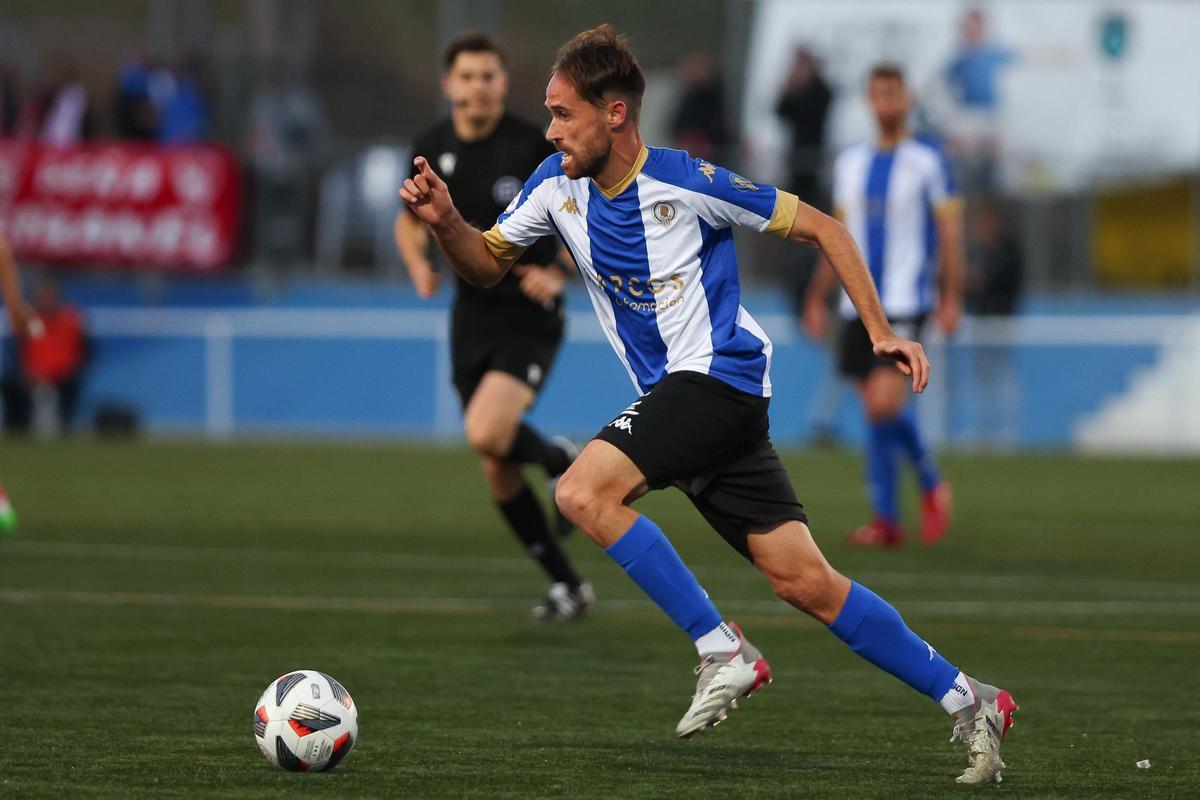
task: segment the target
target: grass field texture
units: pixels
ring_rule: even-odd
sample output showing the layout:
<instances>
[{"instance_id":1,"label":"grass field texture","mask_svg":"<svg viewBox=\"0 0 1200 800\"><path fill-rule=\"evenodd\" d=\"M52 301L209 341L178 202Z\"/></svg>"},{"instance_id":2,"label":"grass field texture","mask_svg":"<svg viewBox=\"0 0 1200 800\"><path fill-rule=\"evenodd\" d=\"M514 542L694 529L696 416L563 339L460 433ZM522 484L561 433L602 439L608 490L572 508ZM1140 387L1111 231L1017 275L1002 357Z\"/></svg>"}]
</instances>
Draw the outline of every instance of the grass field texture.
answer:
<instances>
[{"instance_id":1,"label":"grass field texture","mask_svg":"<svg viewBox=\"0 0 1200 800\"><path fill-rule=\"evenodd\" d=\"M17 535L0 541L0 698L9 723L0 758L0 797L246 798L639 797L1196 797L1200 784L1199 713L1192 695L1200 669L1200 462L1080 459L1065 456L947 457L944 466L956 489L958 522L942 546L887 552L848 552L841 536L865 517L858 461L851 453L790 454L786 459L817 536L833 564L891 600L919 633L966 671L1010 689L1023 707L1005 747L1005 783L973 789L953 784L966 759L942 710L852 654L820 626L779 603L763 580L714 534L676 491L656 493L637 506L663 526L726 616L737 620L772 662L777 681L708 735L680 743L671 734L694 689L692 646L598 549L577 534L567 544L601 600L594 617L575 625L536 624L526 614L547 585L499 522L472 457L464 451L421 447L329 445L71 444L2 443L0 473L22 521ZM269 767L254 745L250 723L253 702L271 679L307 666L341 679L360 706L361 739L348 760L329 775L287 774Z\"/></svg>"}]
</instances>

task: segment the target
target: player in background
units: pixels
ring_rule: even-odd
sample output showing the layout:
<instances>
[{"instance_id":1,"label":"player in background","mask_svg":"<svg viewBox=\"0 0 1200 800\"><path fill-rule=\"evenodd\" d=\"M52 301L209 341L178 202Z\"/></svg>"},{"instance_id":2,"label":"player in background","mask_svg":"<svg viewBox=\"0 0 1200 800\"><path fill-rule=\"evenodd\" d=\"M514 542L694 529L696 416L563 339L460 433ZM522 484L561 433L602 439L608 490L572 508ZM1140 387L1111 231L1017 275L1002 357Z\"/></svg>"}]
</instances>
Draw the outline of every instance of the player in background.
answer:
<instances>
[{"instance_id":1,"label":"player in background","mask_svg":"<svg viewBox=\"0 0 1200 800\"><path fill-rule=\"evenodd\" d=\"M939 703L954 718L954 735L967 743L968 765L958 782L980 783L1000 780L1000 745L1017 707L1009 693L971 679L914 633L890 604L831 568L810 535L802 507L768 435L770 339L738 303L739 285L732 227L737 224L819 246L862 316L877 356L892 358L920 392L928 382L929 366L920 344L896 337L888 323L869 273L845 227L786 192L754 182L680 151L645 147L637 124L645 79L625 40L606 25L577 35L559 50L545 94L551 120L546 136L562 154L545 159L489 232L483 233L463 219L446 185L423 154L414 159L420 173L405 182L400 195L430 228L457 273L478 286L496 285L525 247L557 229L578 264L602 327L641 395L592 439L558 484L557 503L693 641L700 656L696 692L675 733L684 738L724 720L738 699L759 689L772 678L768 662L732 622L726 621L658 526L629 506L647 491L673 485L681 489L722 537L763 572L781 598L817 619L861 657ZM638 654L623 653L610 660L615 670ZM627 696L616 682L611 695Z\"/></svg>"},{"instance_id":2,"label":"player in background","mask_svg":"<svg viewBox=\"0 0 1200 800\"><path fill-rule=\"evenodd\" d=\"M834 210L866 256L866 261L891 327L902 337L917 340L930 312L946 336L952 334L961 318L964 271L962 202L948 161L936 143L912 136L907 125L910 101L901 70L892 64L881 64L872 69L868 82L868 100L878 125L877 139L845 149L836 159L833 177ZM874 519L850 534L850 543L863 546L898 546L905 538L899 523L897 493L899 455L906 456L916 470L921 491L921 536L924 543L936 543L947 531L951 518L951 494L920 431L903 377L889 360L872 353L872 340L850 297L843 291L838 308L844 325L840 337L839 370L857 385L868 424L865 470ZM805 298L805 328L813 338L824 340L828 328L826 301L836 281L826 262L819 267Z\"/></svg>"},{"instance_id":3,"label":"player in background","mask_svg":"<svg viewBox=\"0 0 1200 800\"><path fill-rule=\"evenodd\" d=\"M577 452L567 440L550 440L523 420L550 369L564 333L562 293L567 273L556 263L560 245L552 234L535 244L497 287L485 290L459 279L453 308L451 339L453 380L463 405L466 438L480 458L491 496L509 527L553 582L545 599L533 609L535 616L559 621L583 616L594 602L593 591L568 560L537 498L524 480L524 465L539 465L553 481L567 469ZM494 40L478 32L465 32L450 42L445 51L442 88L451 105L451 114L416 139L414 149L435 159L469 222L488 226L520 191L523 180L552 150L537 127L505 111L508 82L502 51ZM419 296L428 298L436 292L441 277L430 260L428 228L413 214L403 208L394 223L397 245ZM570 528L559 523L557 533L566 533Z\"/></svg>"},{"instance_id":4,"label":"player in background","mask_svg":"<svg viewBox=\"0 0 1200 800\"><path fill-rule=\"evenodd\" d=\"M37 322L35 314L23 296L20 276L16 263L4 237L0 234L0 285L8 317L10 335L18 339L37 334L36 326ZM16 529L17 519L3 486L0 484L0 537L10 534Z\"/></svg>"}]
</instances>

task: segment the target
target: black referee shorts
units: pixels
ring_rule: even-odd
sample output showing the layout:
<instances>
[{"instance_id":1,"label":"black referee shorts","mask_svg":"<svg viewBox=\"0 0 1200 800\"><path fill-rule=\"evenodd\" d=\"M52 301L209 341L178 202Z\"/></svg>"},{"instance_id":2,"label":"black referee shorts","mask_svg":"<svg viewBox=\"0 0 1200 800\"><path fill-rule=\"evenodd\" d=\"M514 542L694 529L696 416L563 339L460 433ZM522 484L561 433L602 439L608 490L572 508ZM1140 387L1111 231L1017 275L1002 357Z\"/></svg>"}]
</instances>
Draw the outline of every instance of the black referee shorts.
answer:
<instances>
[{"instance_id":1,"label":"black referee shorts","mask_svg":"<svg viewBox=\"0 0 1200 800\"><path fill-rule=\"evenodd\" d=\"M839 341L838 367L840 372L846 377L861 381L865 380L874 369L881 367L895 369L895 363L892 359L882 358L875 355L870 337L861 319L856 318L844 321ZM926 320L926 314L917 316L888 319L897 336L918 342Z\"/></svg>"},{"instance_id":2,"label":"black referee shorts","mask_svg":"<svg viewBox=\"0 0 1200 800\"><path fill-rule=\"evenodd\" d=\"M770 529L787 520L808 521L784 468L769 439L768 398L746 394L709 375L692 372L671 373L595 435L624 452L644 475L651 490L673 485L682 490L713 528L743 556L750 560L747 538L751 530Z\"/></svg>"},{"instance_id":3,"label":"black referee shorts","mask_svg":"<svg viewBox=\"0 0 1200 800\"><path fill-rule=\"evenodd\" d=\"M519 317L510 319L505 325L505 318L494 315L480 319L456 308L451 328L452 380L465 410L487 371L498 371L511 375L529 386L537 395L545 383L563 338L564 330L561 319L549 321L538 318L521 321Z\"/></svg>"}]
</instances>

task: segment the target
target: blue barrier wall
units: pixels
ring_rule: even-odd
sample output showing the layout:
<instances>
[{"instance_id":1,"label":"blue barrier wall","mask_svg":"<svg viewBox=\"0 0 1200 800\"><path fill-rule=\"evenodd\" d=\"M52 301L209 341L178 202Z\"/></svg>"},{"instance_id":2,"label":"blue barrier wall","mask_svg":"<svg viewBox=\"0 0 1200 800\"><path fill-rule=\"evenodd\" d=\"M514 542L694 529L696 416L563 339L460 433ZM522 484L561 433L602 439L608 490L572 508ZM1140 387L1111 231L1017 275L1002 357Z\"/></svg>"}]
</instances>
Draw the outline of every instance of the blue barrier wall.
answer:
<instances>
[{"instance_id":1,"label":"blue barrier wall","mask_svg":"<svg viewBox=\"0 0 1200 800\"><path fill-rule=\"evenodd\" d=\"M234 337L228 346L231 433L458 438L457 399L448 385L443 321L437 321L412 338L374 338L360 335L346 338ZM203 336L111 333L96 336L96 348L81 403L80 418L85 424L101 403L120 402L137 408L150 432L202 432L212 429L210 354ZM1015 384L1021 412L1012 444L1058 448L1072 443L1072 426L1113 394L1125 390L1133 373L1158 359L1159 346L1129 343L1117 345L1022 345L1007 351L1005 380ZM569 300L573 328L531 417L547 430L587 437L636 397L626 373L599 334L579 286ZM832 377L829 352L798 334L785 298L778 293L748 291L742 300L774 339L772 423L777 442L802 442L810 435L819 394ZM423 304L404 288L308 283L262 298L243 281L167 284L157 291L155 308L168 310L291 309L302 318L305 309L335 308L352 317L356 309L446 311L448 294ZM988 420L980 420L979 358L975 348L951 344L944 350L934 349L936 390L918 400L920 412L949 441L968 441ZM1196 310L1194 302L1174 300L1034 300L1027 307L1041 314L1133 313L1178 314ZM68 285L67 295L84 308L147 308L140 292L129 282ZM840 438L858 442L863 431L854 394L845 388L830 420Z\"/></svg>"}]
</instances>

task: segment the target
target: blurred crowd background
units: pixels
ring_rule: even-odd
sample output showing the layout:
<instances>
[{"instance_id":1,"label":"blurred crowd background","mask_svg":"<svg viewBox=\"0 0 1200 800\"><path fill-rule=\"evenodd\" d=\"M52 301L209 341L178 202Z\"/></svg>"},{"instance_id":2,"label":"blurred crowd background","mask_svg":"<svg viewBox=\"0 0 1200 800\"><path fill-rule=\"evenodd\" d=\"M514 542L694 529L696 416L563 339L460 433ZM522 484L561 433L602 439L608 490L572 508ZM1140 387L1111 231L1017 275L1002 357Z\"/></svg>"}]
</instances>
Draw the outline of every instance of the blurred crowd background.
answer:
<instances>
[{"instance_id":1,"label":"blurred crowd background","mask_svg":"<svg viewBox=\"0 0 1200 800\"><path fill-rule=\"evenodd\" d=\"M650 144L680 147L829 208L829 170L836 150L872 134L863 85L870 66L883 59L902 65L917 100L914 128L944 141L967 197L969 322L954 340L930 342L943 376L920 408L942 445L985 448L1056 447L1166 451L1200 450L1200 411L1189 401L1200 373L1200 54L1200 4L1158 0L963 3L956 0L697 0L659 3L508 0L359 0L335 4L316 0L8 0L0 8L0 223L25 270L55 348L52 358L9 345L3 361L5 428L53 437L69 430L454 437L459 426L445 365L447 295L423 304L411 292L390 233L412 138L446 112L438 83L441 47L466 27L493 33L508 50L512 110L540 122L547 69L559 44L579 30L607 20L629 35L649 78L642 127ZM852 394L833 375L824 343L808 341L796 325L795 306L814 264L810 253L767 238L747 237L741 248L747 300L776 343L776 436L796 442L851 442L861 436ZM587 434L632 393L574 286L569 344L537 413L547 426ZM610 378L599 392L584 389L597 371ZM36 372L46 359L56 365L50 378Z\"/></svg>"}]
</instances>

